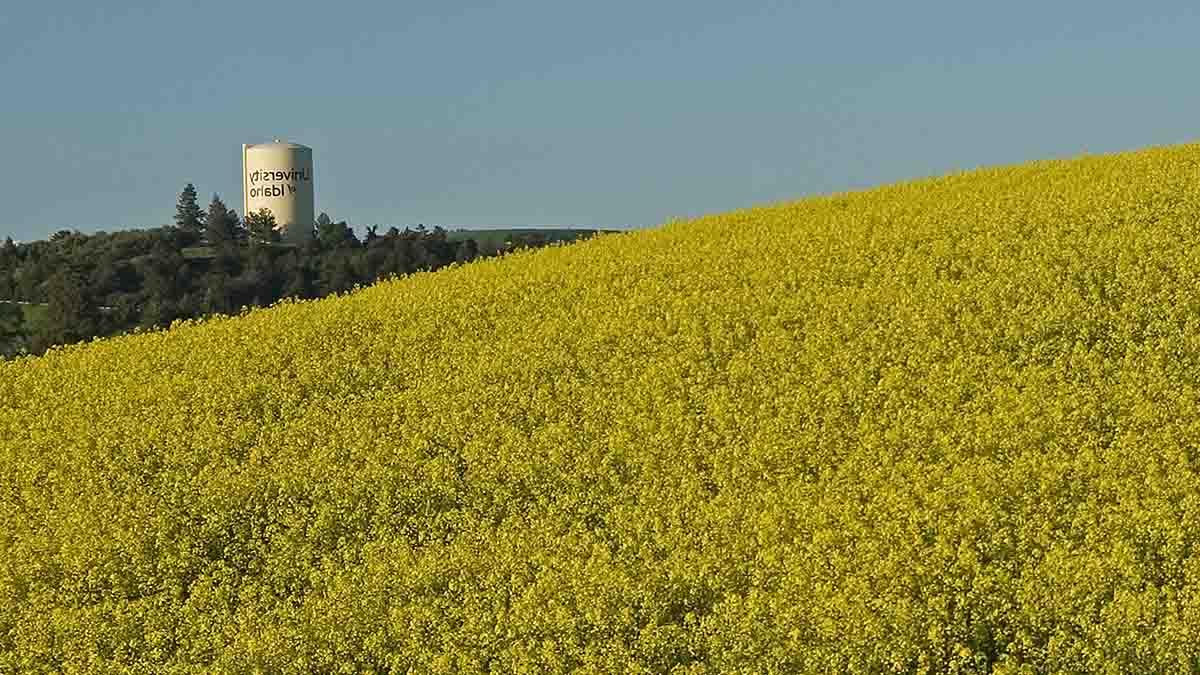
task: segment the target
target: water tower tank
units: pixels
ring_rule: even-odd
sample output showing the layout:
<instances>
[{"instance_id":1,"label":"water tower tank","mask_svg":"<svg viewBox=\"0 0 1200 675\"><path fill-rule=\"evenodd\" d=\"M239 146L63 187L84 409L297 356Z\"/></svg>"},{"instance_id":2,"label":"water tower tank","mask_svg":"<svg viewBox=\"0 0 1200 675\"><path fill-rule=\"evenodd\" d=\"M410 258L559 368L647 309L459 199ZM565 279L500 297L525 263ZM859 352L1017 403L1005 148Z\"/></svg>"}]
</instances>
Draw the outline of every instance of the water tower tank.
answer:
<instances>
[{"instance_id":1,"label":"water tower tank","mask_svg":"<svg viewBox=\"0 0 1200 675\"><path fill-rule=\"evenodd\" d=\"M311 148L302 145L278 141L272 143L243 145L243 160L244 214L248 215L267 207L273 215L282 240L295 243L304 243L312 238L314 218L313 161Z\"/></svg>"}]
</instances>

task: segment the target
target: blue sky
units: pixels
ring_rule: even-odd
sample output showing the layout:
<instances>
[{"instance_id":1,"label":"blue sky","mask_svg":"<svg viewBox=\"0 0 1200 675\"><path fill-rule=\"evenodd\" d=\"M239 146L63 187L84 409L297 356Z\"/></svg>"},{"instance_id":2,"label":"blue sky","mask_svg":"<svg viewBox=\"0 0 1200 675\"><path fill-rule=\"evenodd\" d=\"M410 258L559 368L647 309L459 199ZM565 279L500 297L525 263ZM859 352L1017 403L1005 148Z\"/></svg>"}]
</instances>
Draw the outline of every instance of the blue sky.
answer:
<instances>
[{"instance_id":1,"label":"blue sky","mask_svg":"<svg viewBox=\"0 0 1200 675\"><path fill-rule=\"evenodd\" d=\"M240 207L240 145L283 138L314 147L317 209L355 224L653 226L666 220L990 165L1195 141L1200 129L1200 96L1193 70L1200 61L1200 6L1183 2L840 2L572 1L233 2L43 0L5 3L0 16L0 238L40 239L61 228L112 230L169 223L180 188L192 181L206 204L213 191Z\"/></svg>"}]
</instances>

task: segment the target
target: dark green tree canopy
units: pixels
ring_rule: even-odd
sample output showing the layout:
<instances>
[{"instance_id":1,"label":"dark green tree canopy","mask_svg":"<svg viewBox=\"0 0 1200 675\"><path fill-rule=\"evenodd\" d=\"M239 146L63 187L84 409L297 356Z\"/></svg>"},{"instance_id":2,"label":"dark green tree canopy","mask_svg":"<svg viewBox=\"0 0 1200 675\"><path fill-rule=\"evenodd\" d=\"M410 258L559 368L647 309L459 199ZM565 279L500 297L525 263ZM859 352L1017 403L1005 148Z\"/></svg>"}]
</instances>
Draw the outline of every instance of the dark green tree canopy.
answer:
<instances>
[{"instance_id":1,"label":"dark green tree canopy","mask_svg":"<svg viewBox=\"0 0 1200 675\"><path fill-rule=\"evenodd\" d=\"M277 242L281 239L276 226L276 219L268 208L264 208L256 213L246 214L246 228L252 240L261 243Z\"/></svg>"},{"instance_id":2,"label":"dark green tree canopy","mask_svg":"<svg viewBox=\"0 0 1200 675\"><path fill-rule=\"evenodd\" d=\"M344 220L337 223L328 222L322 223L318 220L317 231L317 238L322 249L327 250L343 247L357 247L360 243L354 234L353 230Z\"/></svg>"},{"instance_id":3,"label":"dark green tree canopy","mask_svg":"<svg viewBox=\"0 0 1200 675\"><path fill-rule=\"evenodd\" d=\"M50 346L121 333L139 327L166 327L174 319L199 317L209 313L236 313L241 307L268 305L284 297L313 298L421 270L430 270L497 252L481 249L473 238L449 238L442 228L371 226L361 242L350 225L323 213L314 224L316 237L302 245L275 245L281 238L269 209L247 214L244 221L215 194L204 213L196 206L194 185L189 184L180 195L176 226L86 234L66 228L55 232L47 240L18 243L0 236L0 300L9 301L0 308L0 358L25 353L40 354ZM211 246L196 246L204 234Z\"/></svg>"},{"instance_id":4,"label":"dark green tree canopy","mask_svg":"<svg viewBox=\"0 0 1200 675\"><path fill-rule=\"evenodd\" d=\"M188 183L180 194L176 210L175 223L180 230L196 236L201 234L204 223L204 214L197 203L197 193L193 184Z\"/></svg>"},{"instance_id":5,"label":"dark green tree canopy","mask_svg":"<svg viewBox=\"0 0 1200 675\"><path fill-rule=\"evenodd\" d=\"M39 333L36 337L35 346L40 350L52 344L76 342L97 335L100 331L100 317L95 300L83 273L72 266L60 270L51 277L48 284L46 314Z\"/></svg>"},{"instance_id":6,"label":"dark green tree canopy","mask_svg":"<svg viewBox=\"0 0 1200 675\"><path fill-rule=\"evenodd\" d=\"M23 321L23 314L20 305L6 302L0 302L0 347L14 340L22 335ZM4 350L0 350L0 356L4 354Z\"/></svg>"},{"instance_id":7,"label":"dark green tree canopy","mask_svg":"<svg viewBox=\"0 0 1200 675\"><path fill-rule=\"evenodd\" d=\"M19 256L18 250L14 242L11 237L7 237L2 245L0 245L0 262L15 261Z\"/></svg>"},{"instance_id":8,"label":"dark green tree canopy","mask_svg":"<svg viewBox=\"0 0 1200 675\"><path fill-rule=\"evenodd\" d=\"M211 245L218 245L231 243L236 240L239 225L236 213L229 210L218 195L214 193L213 197L209 205L205 221L207 239Z\"/></svg>"}]
</instances>

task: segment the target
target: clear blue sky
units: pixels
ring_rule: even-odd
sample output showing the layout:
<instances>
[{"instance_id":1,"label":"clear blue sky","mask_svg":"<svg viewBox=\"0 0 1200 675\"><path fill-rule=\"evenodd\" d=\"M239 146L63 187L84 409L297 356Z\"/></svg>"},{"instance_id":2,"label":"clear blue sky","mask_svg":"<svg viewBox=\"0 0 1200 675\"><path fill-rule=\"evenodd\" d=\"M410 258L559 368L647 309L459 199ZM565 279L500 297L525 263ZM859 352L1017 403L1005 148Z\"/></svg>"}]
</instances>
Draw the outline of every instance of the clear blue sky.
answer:
<instances>
[{"instance_id":1,"label":"clear blue sky","mask_svg":"<svg viewBox=\"0 0 1200 675\"><path fill-rule=\"evenodd\" d=\"M1200 8L1193 2L1030 1L981 2L529 1L322 2L15 0L0 11L0 238L40 239L61 228L91 230L152 226L171 221L179 189L192 181L205 205L215 190L233 207L240 207L240 145L280 137L314 147L317 210L356 224L648 226L683 217L977 167L1194 141L1200 129Z\"/></svg>"}]
</instances>

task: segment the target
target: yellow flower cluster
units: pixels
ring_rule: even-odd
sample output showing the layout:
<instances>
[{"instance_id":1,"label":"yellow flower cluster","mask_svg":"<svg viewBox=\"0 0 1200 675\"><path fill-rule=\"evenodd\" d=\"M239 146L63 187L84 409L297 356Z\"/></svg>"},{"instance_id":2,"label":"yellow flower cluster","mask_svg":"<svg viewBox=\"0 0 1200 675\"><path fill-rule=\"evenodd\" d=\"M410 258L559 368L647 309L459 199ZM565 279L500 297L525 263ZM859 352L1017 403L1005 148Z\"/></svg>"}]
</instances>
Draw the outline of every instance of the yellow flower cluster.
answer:
<instances>
[{"instance_id":1,"label":"yellow flower cluster","mask_svg":"<svg viewBox=\"0 0 1200 675\"><path fill-rule=\"evenodd\" d=\"M298 302L54 351L0 364L0 671L271 672L1190 672L1200 660L1200 163L1199 145L977 171L730 213L414 275L322 301Z\"/></svg>"}]
</instances>

